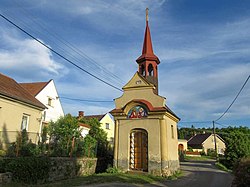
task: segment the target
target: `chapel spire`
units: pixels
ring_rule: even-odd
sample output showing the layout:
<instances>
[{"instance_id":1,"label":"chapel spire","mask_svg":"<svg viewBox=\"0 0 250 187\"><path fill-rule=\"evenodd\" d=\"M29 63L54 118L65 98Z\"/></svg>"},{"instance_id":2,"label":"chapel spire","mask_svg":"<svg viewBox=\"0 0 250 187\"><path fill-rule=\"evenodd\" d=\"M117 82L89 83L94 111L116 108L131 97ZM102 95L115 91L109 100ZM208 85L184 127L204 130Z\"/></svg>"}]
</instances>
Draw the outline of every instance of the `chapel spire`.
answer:
<instances>
[{"instance_id":1,"label":"chapel spire","mask_svg":"<svg viewBox=\"0 0 250 187\"><path fill-rule=\"evenodd\" d=\"M156 87L155 92L156 93L158 94L158 78L157 67L160 62L158 58L154 53L152 44L150 31L148 21L149 16L148 15L148 8L146 8L146 27L145 32L143 45L142 52L141 56L135 61L139 64L139 68L138 72L144 77L151 83Z\"/></svg>"}]
</instances>

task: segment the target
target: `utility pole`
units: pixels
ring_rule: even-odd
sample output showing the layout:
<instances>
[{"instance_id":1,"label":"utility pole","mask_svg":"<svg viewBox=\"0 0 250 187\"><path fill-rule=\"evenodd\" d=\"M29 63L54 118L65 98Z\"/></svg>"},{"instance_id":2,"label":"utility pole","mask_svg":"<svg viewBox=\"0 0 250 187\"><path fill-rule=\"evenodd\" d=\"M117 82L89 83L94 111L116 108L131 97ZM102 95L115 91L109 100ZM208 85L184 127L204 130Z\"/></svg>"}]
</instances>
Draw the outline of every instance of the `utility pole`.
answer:
<instances>
[{"instance_id":1,"label":"utility pole","mask_svg":"<svg viewBox=\"0 0 250 187\"><path fill-rule=\"evenodd\" d=\"M217 147L216 140L215 127L215 123L213 120L213 132L214 138L215 152L216 160L218 160Z\"/></svg>"}]
</instances>

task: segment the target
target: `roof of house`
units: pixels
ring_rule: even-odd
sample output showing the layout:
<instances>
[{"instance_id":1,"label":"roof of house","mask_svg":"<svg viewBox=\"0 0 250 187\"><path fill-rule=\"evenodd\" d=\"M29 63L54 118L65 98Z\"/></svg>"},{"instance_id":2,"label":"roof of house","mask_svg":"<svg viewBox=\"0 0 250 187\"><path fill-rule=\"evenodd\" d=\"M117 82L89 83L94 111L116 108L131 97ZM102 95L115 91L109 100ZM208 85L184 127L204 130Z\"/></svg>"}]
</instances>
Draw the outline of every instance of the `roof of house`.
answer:
<instances>
[{"instance_id":1,"label":"roof of house","mask_svg":"<svg viewBox=\"0 0 250 187\"><path fill-rule=\"evenodd\" d=\"M47 82L41 82L25 83L19 83L20 85L28 91L34 96L36 96L39 92L40 94L41 89L42 91L44 87L47 86L47 85L51 80Z\"/></svg>"},{"instance_id":2,"label":"roof of house","mask_svg":"<svg viewBox=\"0 0 250 187\"><path fill-rule=\"evenodd\" d=\"M84 127L90 129L90 125L83 123L79 122L78 125L82 127Z\"/></svg>"},{"instance_id":3,"label":"roof of house","mask_svg":"<svg viewBox=\"0 0 250 187\"><path fill-rule=\"evenodd\" d=\"M107 114L102 114L100 115L93 115L83 116L83 118L88 120L91 119L95 118L99 121Z\"/></svg>"},{"instance_id":4,"label":"roof of house","mask_svg":"<svg viewBox=\"0 0 250 187\"><path fill-rule=\"evenodd\" d=\"M192 137L188 140L188 145L193 146L197 145L201 145L211 134L212 133L207 133L203 134L197 134Z\"/></svg>"},{"instance_id":5,"label":"roof of house","mask_svg":"<svg viewBox=\"0 0 250 187\"><path fill-rule=\"evenodd\" d=\"M25 103L30 104L37 107L42 108L47 108L39 101L25 89L20 85L13 79L7 76L0 73L0 94L10 98L15 99L19 101L21 101Z\"/></svg>"}]
</instances>

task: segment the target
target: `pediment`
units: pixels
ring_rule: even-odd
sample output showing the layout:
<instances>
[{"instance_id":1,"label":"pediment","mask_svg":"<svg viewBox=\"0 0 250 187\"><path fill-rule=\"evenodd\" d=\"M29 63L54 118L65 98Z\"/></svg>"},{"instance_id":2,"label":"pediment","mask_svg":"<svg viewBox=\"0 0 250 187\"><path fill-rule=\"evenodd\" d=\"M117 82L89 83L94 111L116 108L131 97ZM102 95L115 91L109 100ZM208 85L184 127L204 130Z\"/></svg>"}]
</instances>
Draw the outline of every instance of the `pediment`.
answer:
<instances>
[{"instance_id":1,"label":"pediment","mask_svg":"<svg viewBox=\"0 0 250 187\"><path fill-rule=\"evenodd\" d=\"M130 89L135 88L143 88L147 87L150 88L154 88L155 86L147 81L144 77L142 77L137 71L132 78L130 80L123 88L123 90L126 90L132 88Z\"/></svg>"}]
</instances>

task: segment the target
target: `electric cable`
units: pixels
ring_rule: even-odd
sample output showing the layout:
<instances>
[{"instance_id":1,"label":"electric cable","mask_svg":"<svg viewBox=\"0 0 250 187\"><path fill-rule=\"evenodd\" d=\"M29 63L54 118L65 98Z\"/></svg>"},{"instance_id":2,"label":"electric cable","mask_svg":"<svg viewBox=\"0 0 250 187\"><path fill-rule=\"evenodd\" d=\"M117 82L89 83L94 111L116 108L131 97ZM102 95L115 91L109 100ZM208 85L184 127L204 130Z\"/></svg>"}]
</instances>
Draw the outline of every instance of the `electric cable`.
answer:
<instances>
[{"instance_id":1,"label":"electric cable","mask_svg":"<svg viewBox=\"0 0 250 187\"><path fill-rule=\"evenodd\" d=\"M68 62L72 65L86 73L91 76L107 85L109 85L111 87L120 91L124 91L119 88L109 83L108 82L101 79L95 75L89 72L73 62L56 51L32 35L28 32L23 29L16 24L0 13L0 16L13 25L20 30L33 39L51 51L63 59Z\"/></svg>"},{"instance_id":2,"label":"electric cable","mask_svg":"<svg viewBox=\"0 0 250 187\"><path fill-rule=\"evenodd\" d=\"M58 98L63 99L64 99L76 101L91 102L105 103L109 103L112 102L113 104L113 101L111 101L105 100L107 101L103 100L90 100L86 99L72 98L61 96Z\"/></svg>"},{"instance_id":3,"label":"electric cable","mask_svg":"<svg viewBox=\"0 0 250 187\"><path fill-rule=\"evenodd\" d=\"M108 70L104 67L99 64L94 60L91 58L86 54L65 40L64 40L57 35L56 35L52 32L51 32L39 22L35 21L31 15L24 10L18 2L15 3L20 5L19 6L19 10L27 17L31 17L30 18L25 24L25 16L23 20L18 20L20 28L20 24L22 21L22 28L31 34L33 32L34 33L34 30L41 35L42 35L46 38L50 40L50 42L57 46L63 53L68 53L67 56L71 56L74 60L75 61L79 61L82 65L87 66L89 72L95 72L100 78L100 76L112 82L116 82L120 85L124 85L124 81L113 73ZM53 38L53 37L63 44L65 46L71 49L66 51L65 50L65 49L61 47L63 45L59 45L50 39L49 39L50 37ZM72 53L70 54L70 50L72 51L78 55L92 63L84 63L84 61L81 61L76 57ZM40 26L41 29L38 29L38 27L33 28L33 31L32 30L30 24L31 20L36 26ZM43 32L40 31L46 31L47 35ZM98 69L100 70L102 71L98 71ZM9 17L11 17L10 14ZM11 19L14 20L14 18ZM16 10L15 13L17 12ZM20 16L15 16L18 17ZM25 27L26 29L23 28Z\"/></svg>"},{"instance_id":4,"label":"electric cable","mask_svg":"<svg viewBox=\"0 0 250 187\"><path fill-rule=\"evenodd\" d=\"M221 116L215 120L213 121L215 122L221 119L228 111L234 103L240 94L241 92L244 88L248 81L250 77L250 75L249 75L243 85L234 99L229 106Z\"/></svg>"}]
</instances>

